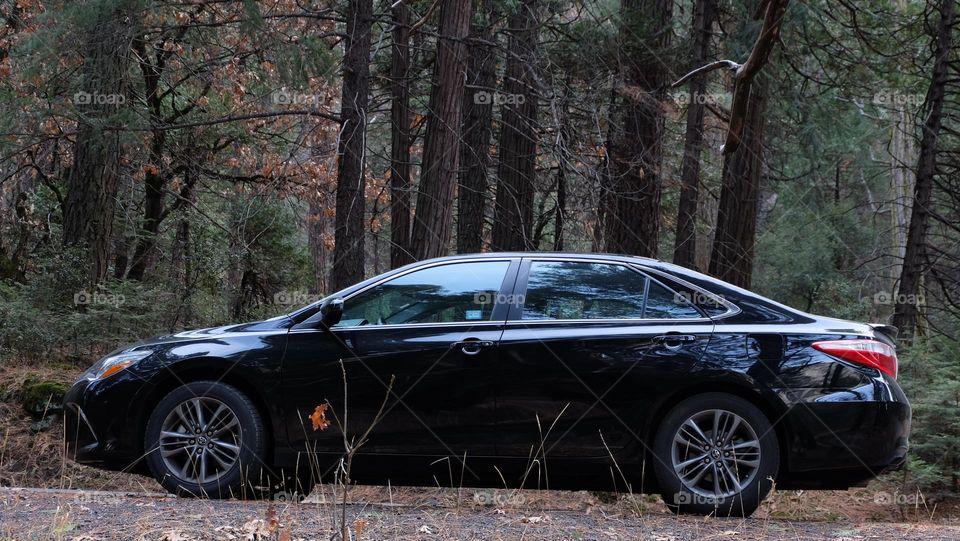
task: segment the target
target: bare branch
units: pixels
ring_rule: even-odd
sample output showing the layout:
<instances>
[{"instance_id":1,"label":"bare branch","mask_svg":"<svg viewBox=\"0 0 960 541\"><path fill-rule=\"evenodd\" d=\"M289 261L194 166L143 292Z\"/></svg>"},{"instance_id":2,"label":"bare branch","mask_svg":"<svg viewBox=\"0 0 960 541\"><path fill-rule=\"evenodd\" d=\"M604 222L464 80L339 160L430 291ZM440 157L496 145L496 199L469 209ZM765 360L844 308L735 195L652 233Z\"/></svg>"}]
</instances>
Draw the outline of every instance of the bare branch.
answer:
<instances>
[{"instance_id":1,"label":"bare branch","mask_svg":"<svg viewBox=\"0 0 960 541\"><path fill-rule=\"evenodd\" d=\"M764 0L753 15L754 19L764 18L762 28L747 59L742 65L730 60L719 60L693 70L674 82L671 86L676 87L699 75L722 68L726 68L735 71L734 93L730 113L727 134L722 150L723 154L729 154L737 150L741 142L752 80L766 64L773 49L779 38L784 15L790 0Z\"/></svg>"},{"instance_id":2,"label":"bare branch","mask_svg":"<svg viewBox=\"0 0 960 541\"><path fill-rule=\"evenodd\" d=\"M693 70L682 77L672 84L671 87L676 87L681 85L690 79L697 76L708 72L726 67L731 70L736 71L740 69L741 64L726 59L724 60L719 60Z\"/></svg>"}]
</instances>

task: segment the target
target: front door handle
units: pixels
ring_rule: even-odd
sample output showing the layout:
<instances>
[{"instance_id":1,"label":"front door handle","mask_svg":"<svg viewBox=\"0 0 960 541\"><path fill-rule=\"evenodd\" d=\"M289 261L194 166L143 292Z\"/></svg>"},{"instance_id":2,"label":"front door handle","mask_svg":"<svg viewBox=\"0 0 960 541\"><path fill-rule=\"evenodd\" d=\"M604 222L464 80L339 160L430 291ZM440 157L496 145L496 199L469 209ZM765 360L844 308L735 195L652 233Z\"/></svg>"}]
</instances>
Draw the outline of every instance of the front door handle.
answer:
<instances>
[{"instance_id":1,"label":"front door handle","mask_svg":"<svg viewBox=\"0 0 960 541\"><path fill-rule=\"evenodd\" d=\"M469 355L477 355L484 347L491 347L496 344L492 341L488 341L476 339L465 339L465 340L454 342L451 347L459 347L464 354Z\"/></svg>"},{"instance_id":2,"label":"front door handle","mask_svg":"<svg viewBox=\"0 0 960 541\"><path fill-rule=\"evenodd\" d=\"M666 334L664 335L660 335L653 338L653 343L662 344L669 348L679 348L684 343L690 343L696 341L697 337L696 335L682 334Z\"/></svg>"}]
</instances>

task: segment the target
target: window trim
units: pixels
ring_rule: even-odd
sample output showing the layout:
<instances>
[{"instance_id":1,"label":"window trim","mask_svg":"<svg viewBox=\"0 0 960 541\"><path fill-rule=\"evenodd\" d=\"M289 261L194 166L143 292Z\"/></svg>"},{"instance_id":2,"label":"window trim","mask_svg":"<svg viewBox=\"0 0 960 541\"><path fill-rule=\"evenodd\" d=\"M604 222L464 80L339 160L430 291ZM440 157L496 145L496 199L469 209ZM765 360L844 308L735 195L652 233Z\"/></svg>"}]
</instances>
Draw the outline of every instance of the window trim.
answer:
<instances>
[{"instance_id":1,"label":"window trim","mask_svg":"<svg viewBox=\"0 0 960 541\"><path fill-rule=\"evenodd\" d=\"M702 316L698 318L621 318L575 319L522 319L523 305L514 303L510 307L506 325L538 325L589 324L658 323L696 323L713 322L715 318L711 318L705 314L695 304L690 304ZM535 256L522 258L514 290L514 295L521 295L525 298L527 292L530 269L533 262L568 262L617 265L628 269L648 279L645 283L645 294L650 280L654 281L667 290L676 294L676 291L649 273L646 268L627 262L610 259L566 257L547 257ZM714 295L704 292L705 294L722 301ZM685 283L697 291L701 289ZM729 304L724 302L724 307Z\"/></svg>"},{"instance_id":2,"label":"window trim","mask_svg":"<svg viewBox=\"0 0 960 541\"><path fill-rule=\"evenodd\" d=\"M654 269L631 263L631 265L636 267L644 273L651 273L668 280L676 282L706 297L713 299L716 303L726 308L727 312L713 317L707 316L710 319L714 321L734 316L742 312L739 306L718 295L693 284L681 277L667 273L658 269ZM668 287L672 292L673 288Z\"/></svg>"},{"instance_id":3,"label":"window trim","mask_svg":"<svg viewBox=\"0 0 960 541\"><path fill-rule=\"evenodd\" d=\"M344 302L375 287L414 272L440 266L469 263L488 262L507 262L508 266L500 285L493 311L489 320L478 321L444 322L411 323L340 327L333 326L328 330L337 332L361 330L419 328L442 326L466 326L470 327L495 325L502 326L506 321L506 314L502 313L501 317L495 318L498 313L506 311L505 304L499 301L512 292L516 284L517 272L522 259L514 257L474 257L460 259L435 261L416 266L400 272L389 274L341 298ZM312 317L294 327L291 331L317 331L310 323Z\"/></svg>"}]
</instances>

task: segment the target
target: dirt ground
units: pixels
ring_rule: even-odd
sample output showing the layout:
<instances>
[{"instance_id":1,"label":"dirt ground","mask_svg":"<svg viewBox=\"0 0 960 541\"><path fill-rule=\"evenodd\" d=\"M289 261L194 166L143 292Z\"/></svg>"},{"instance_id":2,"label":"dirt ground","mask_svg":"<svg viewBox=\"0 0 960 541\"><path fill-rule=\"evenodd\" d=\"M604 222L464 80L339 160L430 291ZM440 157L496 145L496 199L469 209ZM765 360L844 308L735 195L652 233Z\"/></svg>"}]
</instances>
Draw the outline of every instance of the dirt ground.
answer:
<instances>
[{"instance_id":1,"label":"dirt ground","mask_svg":"<svg viewBox=\"0 0 960 541\"><path fill-rule=\"evenodd\" d=\"M623 500L601 505L580 492L548 499L557 505L544 507L546 500L535 500L525 505L511 505L507 493L498 498L506 505L481 505L476 495L453 489L420 489L422 503L404 503L384 501L338 505L316 492L304 503L216 501L177 498L158 494L2 488L0 492L0 540L143 540L172 541L205 540L326 540L339 538L339 526L344 510L350 538L357 541L382 539L535 540L615 540L641 539L658 541L784 539L795 540L960 539L960 524L955 521L881 522L841 519L828 521L798 520L760 516L747 520L672 516L653 504ZM389 495L386 489L357 488L355 496L364 497ZM409 500L409 494L399 493L396 499Z\"/></svg>"}]
</instances>

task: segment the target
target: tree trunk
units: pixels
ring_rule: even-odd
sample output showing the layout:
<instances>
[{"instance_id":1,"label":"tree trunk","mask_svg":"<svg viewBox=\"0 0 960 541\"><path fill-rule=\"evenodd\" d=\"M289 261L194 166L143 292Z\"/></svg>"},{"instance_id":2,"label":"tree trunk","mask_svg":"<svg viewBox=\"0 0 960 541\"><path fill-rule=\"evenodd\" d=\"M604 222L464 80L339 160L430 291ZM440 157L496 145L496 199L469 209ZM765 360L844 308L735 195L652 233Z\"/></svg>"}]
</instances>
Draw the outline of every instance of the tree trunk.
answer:
<instances>
[{"instance_id":1,"label":"tree trunk","mask_svg":"<svg viewBox=\"0 0 960 541\"><path fill-rule=\"evenodd\" d=\"M163 156L166 137L166 131L162 129L162 107L160 79L165 63L164 52L158 52L155 61L151 62L149 54L144 43L138 39L135 43L144 83L146 101L149 109L150 121L152 128L148 166L145 176L144 212L143 221L128 277L134 280L142 280L147 267L150 265L164 213L164 192L167 182Z\"/></svg>"},{"instance_id":2,"label":"tree trunk","mask_svg":"<svg viewBox=\"0 0 960 541\"><path fill-rule=\"evenodd\" d=\"M124 93L130 48L136 27L131 21L135 7L132 2L124 1L111 10L101 13L86 39L86 55L82 69L83 87L73 96L81 113L76 138L73 164L67 176L67 191L64 203L64 225L63 242L65 246L83 246L87 257L90 284L100 283L107 277L120 164L121 146L119 132L104 130L104 126L112 123L122 104L128 100Z\"/></svg>"},{"instance_id":3,"label":"tree trunk","mask_svg":"<svg viewBox=\"0 0 960 541\"><path fill-rule=\"evenodd\" d=\"M768 81L761 74L751 86L741 143L734 152L724 156L722 184L715 237L708 271L714 276L747 289L751 282L759 200L760 183L763 165L763 135L765 124L765 108Z\"/></svg>"},{"instance_id":4,"label":"tree trunk","mask_svg":"<svg viewBox=\"0 0 960 541\"><path fill-rule=\"evenodd\" d=\"M488 173L490 165L490 143L492 135L493 100L488 98L493 96L496 83L496 58L490 43L494 41L493 25L492 0L485 0L480 4L481 20L471 29L471 37L478 41L470 44L467 77L464 99L463 143L461 150L458 195L457 236L457 250L460 254L481 252L483 243L483 231L488 184Z\"/></svg>"},{"instance_id":5,"label":"tree trunk","mask_svg":"<svg viewBox=\"0 0 960 541\"><path fill-rule=\"evenodd\" d=\"M339 290L364 279L365 195L365 152L366 118L369 96L369 59L371 46L372 0L350 0L347 14L341 110L341 132L338 148L338 177L336 203L335 247L331 281L332 290Z\"/></svg>"},{"instance_id":6,"label":"tree trunk","mask_svg":"<svg viewBox=\"0 0 960 541\"><path fill-rule=\"evenodd\" d=\"M916 146L915 131L916 126L907 104L898 104L895 111L896 119L893 126L890 144L892 210L891 214L892 224L892 244L893 258L891 272L891 291L895 291L901 273L907 240L916 174L913 168L918 158Z\"/></svg>"},{"instance_id":7,"label":"tree trunk","mask_svg":"<svg viewBox=\"0 0 960 541\"><path fill-rule=\"evenodd\" d=\"M948 75L953 25L955 17L955 0L942 0L940 4L941 19L935 37L935 60L927 100L928 111L920 144L920 153L916 176L914 197L902 268L892 323L899 329L901 337L910 340L917 325L918 303L922 297L921 285L926 253L927 233L937 161L937 144L941 127Z\"/></svg>"},{"instance_id":8,"label":"tree trunk","mask_svg":"<svg viewBox=\"0 0 960 541\"><path fill-rule=\"evenodd\" d=\"M391 71L391 164L389 184L391 201L390 212L391 231L390 268L396 268L411 262L410 241L411 208L410 197L411 182L410 173L411 123L409 81L410 57L410 19L409 8L406 3L401 2L392 7L394 22L392 37Z\"/></svg>"},{"instance_id":9,"label":"tree trunk","mask_svg":"<svg viewBox=\"0 0 960 541\"><path fill-rule=\"evenodd\" d=\"M696 250L696 222L700 176L700 159L703 142L704 116L705 106L703 99L706 94L706 75L698 75L691 79L689 86L689 98L686 125L684 150L681 168L681 190L678 209L674 254L674 263L689 268L695 268ZM714 0L696 0L693 15L693 44L692 65L696 67L705 64L710 56L712 29L715 16Z\"/></svg>"},{"instance_id":10,"label":"tree trunk","mask_svg":"<svg viewBox=\"0 0 960 541\"><path fill-rule=\"evenodd\" d=\"M308 214L306 226L308 242L314 270L314 279L311 292L323 295L332 291L328 287L329 272L327 268L328 264L329 251L324 237L329 234L329 218L323 213L326 206L317 194L312 197L308 204Z\"/></svg>"},{"instance_id":11,"label":"tree trunk","mask_svg":"<svg viewBox=\"0 0 960 541\"><path fill-rule=\"evenodd\" d=\"M472 14L471 0L442 0L436 62L433 76L421 177L411 241L414 255L417 260L446 255L452 231L452 211L459 157L459 141L467 57L465 40Z\"/></svg>"},{"instance_id":12,"label":"tree trunk","mask_svg":"<svg viewBox=\"0 0 960 541\"><path fill-rule=\"evenodd\" d=\"M509 43L507 64L503 92L495 96L503 102L501 119L502 129L498 152L499 156L498 178L492 239L493 249L497 251L517 251L534 249L534 241L532 235L538 129L537 125L536 56L538 33L538 0L522 0L509 22Z\"/></svg>"},{"instance_id":13,"label":"tree trunk","mask_svg":"<svg viewBox=\"0 0 960 541\"><path fill-rule=\"evenodd\" d=\"M619 122L611 145L612 179L606 195L610 198L605 221L605 238L607 251L650 257L657 256L661 183L662 143L664 132L664 117L661 104L664 96L669 70L663 63L669 43L673 2L669 0L624 0L621 10L622 19L620 32L622 101L618 116Z\"/></svg>"}]
</instances>

